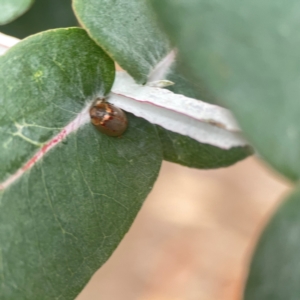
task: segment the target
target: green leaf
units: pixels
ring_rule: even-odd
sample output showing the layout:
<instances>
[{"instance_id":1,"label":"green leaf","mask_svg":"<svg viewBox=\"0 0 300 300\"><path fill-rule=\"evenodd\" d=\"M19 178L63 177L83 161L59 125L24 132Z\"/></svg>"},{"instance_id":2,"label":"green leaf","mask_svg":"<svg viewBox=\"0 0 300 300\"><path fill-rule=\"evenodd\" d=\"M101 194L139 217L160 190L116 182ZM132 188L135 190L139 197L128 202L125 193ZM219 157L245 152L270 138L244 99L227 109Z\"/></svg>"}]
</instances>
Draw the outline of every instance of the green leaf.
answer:
<instances>
[{"instance_id":1,"label":"green leaf","mask_svg":"<svg viewBox=\"0 0 300 300\"><path fill-rule=\"evenodd\" d=\"M280 207L267 226L259 242L252 262L245 292L245 300L251 300L255 299L264 300L274 300L299 299L300 291L299 281L300 273L299 263L300 259L300 192L299 187Z\"/></svg>"},{"instance_id":2,"label":"green leaf","mask_svg":"<svg viewBox=\"0 0 300 300\"><path fill-rule=\"evenodd\" d=\"M132 0L128 1L120 0L73 0L73 6L78 19L91 36L111 57L139 83L145 83L151 71L158 62L167 55L170 50L170 46L166 37L158 27L150 6L148 4L148 0Z\"/></svg>"},{"instance_id":3,"label":"green leaf","mask_svg":"<svg viewBox=\"0 0 300 300\"><path fill-rule=\"evenodd\" d=\"M90 100L97 95L102 96L109 92L113 82L115 73L113 61L91 40L82 29L73 28L68 30L59 30L42 33L21 42L7 52L0 60L0 89L1 93L0 128L1 151L0 164L0 181L21 167L40 146L56 134L81 111L86 99ZM62 43L62 39L70 39L69 43ZM85 42L82 47L78 46L82 39ZM75 59L82 56L80 60Z\"/></svg>"},{"instance_id":4,"label":"green leaf","mask_svg":"<svg viewBox=\"0 0 300 300\"><path fill-rule=\"evenodd\" d=\"M229 166L245 158L253 153L251 147L236 147L226 150L206 144L202 144L188 137L164 129L164 128L157 126L162 146L164 159L168 161L178 163L185 166L202 169L209 169Z\"/></svg>"},{"instance_id":5,"label":"green leaf","mask_svg":"<svg viewBox=\"0 0 300 300\"><path fill-rule=\"evenodd\" d=\"M137 0L124 1L118 0L101 1L97 0L73 0L73 6L77 16L92 38L110 55L137 81L144 83L148 80L149 75L157 65L167 54L170 50L169 42L159 28L150 8L148 4L148 0L137 1ZM209 149L212 147L206 145L200 144L189 138L171 133L161 128L160 133L162 136L162 130L167 138L163 137L164 159L192 167L210 168L211 166L216 167L220 161L220 166L224 166L224 159L229 163L233 163L250 154L242 148L238 148L233 151L219 150L212 152L205 151L206 155L202 156L204 148ZM213 96L199 86L198 82L188 82L181 74L179 70L178 64L173 64L169 71L167 70L167 78L175 82L174 86L170 87L170 90L192 97L203 97L213 99ZM185 153L185 159L178 159L178 153ZM222 158L216 160L216 153L220 154ZM187 149L191 150L195 155L188 154ZM229 154L230 158L225 159L226 154ZM181 143L178 142L179 136ZM199 158L194 160L196 156Z\"/></svg>"},{"instance_id":6,"label":"green leaf","mask_svg":"<svg viewBox=\"0 0 300 300\"><path fill-rule=\"evenodd\" d=\"M32 4L34 0L0 0L0 25L8 23L12 21L17 18L29 9L29 8Z\"/></svg>"},{"instance_id":7,"label":"green leaf","mask_svg":"<svg viewBox=\"0 0 300 300\"><path fill-rule=\"evenodd\" d=\"M158 130L163 150L164 161L165 160L176 163L189 167L203 169L210 169L230 166L231 165L253 154L253 149L250 147L235 147L228 150L223 149L206 144L200 143L187 136L185 136L169 131L159 126L158 125ZM197 83L190 78L189 79L182 73L183 63L180 61L172 65L170 71L167 75L167 79L175 83L173 85L167 88L175 93L184 95L191 98L200 99L212 103L217 103L218 101L213 95L198 83Z\"/></svg>"},{"instance_id":8,"label":"green leaf","mask_svg":"<svg viewBox=\"0 0 300 300\"><path fill-rule=\"evenodd\" d=\"M175 93L184 95L188 97L201 100L210 103L215 104L219 104L219 102L213 94L204 87L200 81L194 78L190 78L184 74L187 73L183 71L184 67L182 61L176 61L171 67L167 75L166 79L174 82L174 85L169 86L167 88Z\"/></svg>"},{"instance_id":9,"label":"green leaf","mask_svg":"<svg viewBox=\"0 0 300 300\"><path fill-rule=\"evenodd\" d=\"M179 95L163 89L151 86L143 86L136 83L125 71L117 72L114 84L109 97L109 101L113 104L138 116L143 118L152 123L160 126L161 140L163 144L165 159L193 167L208 168L222 166L231 164L245 157L251 153L248 144L242 137L239 131L237 124L232 120L230 112L223 108L200 101ZM168 133L168 130L179 134ZM238 146L240 148L231 149ZM216 147L208 146L212 145Z\"/></svg>"},{"instance_id":10,"label":"green leaf","mask_svg":"<svg viewBox=\"0 0 300 300\"><path fill-rule=\"evenodd\" d=\"M119 138L109 137L98 132L90 122L82 123L78 130L70 132L67 137L48 152L44 153L49 141L54 143L74 119L87 118L90 101L109 92L114 79L114 65L110 58L88 37L84 30L76 28L49 31L35 35L19 43L0 58L0 166L0 298L5 300L26 299L38 300L43 299L74 299L93 274L109 257L131 225L146 196L152 188L161 164L161 150L157 145L159 141L155 127L143 120L128 114L129 126L124 135ZM34 163L30 171L22 169L26 162ZM43 157L34 164L35 153L42 153ZM14 182L7 186L3 184L12 177ZM19 169L22 173L18 179L13 176Z\"/></svg>"},{"instance_id":11,"label":"green leaf","mask_svg":"<svg viewBox=\"0 0 300 300\"><path fill-rule=\"evenodd\" d=\"M33 34L50 29L65 27L78 26L78 23L74 15L71 4L71 0L36 0L29 11L25 14L13 22L4 26L0 26L0 31L4 33L21 39Z\"/></svg>"},{"instance_id":12,"label":"green leaf","mask_svg":"<svg viewBox=\"0 0 300 300\"><path fill-rule=\"evenodd\" d=\"M190 73L201 81L219 99L234 112L243 130L260 154L276 168L285 175L294 180L300 177L300 126L299 109L300 81L299 72L300 64L298 50L300 43L300 38L298 32L300 28L300 4L297 0L281 1L253 1L243 2L236 0L220 1L151 0L155 7L165 28L177 45L186 65L190 68Z\"/></svg>"}]
</instances>

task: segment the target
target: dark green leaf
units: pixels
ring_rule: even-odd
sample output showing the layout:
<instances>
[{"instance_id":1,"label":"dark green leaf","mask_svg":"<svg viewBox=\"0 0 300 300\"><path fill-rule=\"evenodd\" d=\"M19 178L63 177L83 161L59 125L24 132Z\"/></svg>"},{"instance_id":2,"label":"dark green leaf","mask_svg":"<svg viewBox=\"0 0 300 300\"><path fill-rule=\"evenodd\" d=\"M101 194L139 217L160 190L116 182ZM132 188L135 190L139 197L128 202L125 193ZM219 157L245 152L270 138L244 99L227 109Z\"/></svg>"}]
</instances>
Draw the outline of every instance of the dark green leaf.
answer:
<instances>
[{"instance_id":1,"label":"dark green leaf","mask_svg":"<svg viewBox=\"0 0 300 300\"><path fill-rule=\"evenodd\" d=\"M143 83L147 81L149 73L155 68L157 63L164 58L170 49L169 43L159 29L148 4L148 0L137 1L137 0L126 1L80 0L73 0L75 11L83 25L87 30L93 39L102 47L132 76L138 81ZM161 128L160 132L164 131L167 138L163 138L164 158L168 160L193 167L199 167L203 168L218 167L218 162L221 162L219 166L224 166L225 160L227 164L233 163L249 155L249 151L244 149L239 148L228 151L220 149L211 152L205 151L206 155L203 157L203 149L209 149L212 147L198 143L187 137L168 132ZM169 88L174 92L186 95L190 97L202 99L202 96L206 99L213 101L216 99L196 81L189 81L181 74L182 64L175 63L167 73L167 79L174 81L175 85ZM179 159L179 153L185 153L185 159ZM216 154L221 154L220 159L216 159ZM177 141L179 136L181 142ZM191 150L193 154L187 152ZM195 161L194 157L199 157ZM228 159L224 158L228 155Z\"/></svg>"},{"instance_id":2,"label":"dark green leaf","mask_svg":"<svg viewBox=\"0 0 300 300\"><path fill-rule=\"evenodd\" d=\"M190 73L201 81L207 89L212 91L214 95L234 112L243 130L260 154L282 173L292 179L298 179L300 175L300 124L299 111L300 79L299 75L300 63L298 50L300 43L299 31L300 27L300 2L295 0L283 1L250 1L246 2L235 0L224 1L196 0L187 1L183 0L152 0L155 7L165 28L177 45L186 65L190 68Z\"/></svg>"},{"instance_id":3,"label":"dark green leaf","mask_svg":"<svg viewBox=\"0 0 300 300\"><path fill-rule=\"evenodd\" d=\"M67 136L63 141L48 152L16 181L2 190L0 185L0 299L11 300L74 299L93 274L109 257L129 228L144 199L151 189L159 171L161 160L161 149L157 146L159 142L155 127L141 119L129 115L129 128L121 138L115 138L106 136L97 131L89 122ZM83 29L72 28L48 31L31 37L19 43L0 58L0 166L0 182L8 178L34 156L51 139L76 117L81 110L92 100L109 92L114 78L114 64L110 59L87 35Z\"/></svg>"},{"instance_id":4,"label":"dark green leaf","mask_svg":"<svg viewBox=\"0 0 300 300\"><path fill-rule=\"evenodd\" d=\"M0 101L1 106L0 113L0 138L1 142L0 171L0 181L4 180L8 175L14 172L24 164L40 146L56 134L80 112L87 99L91 99L97 95L102 96L110 91L114 78L114 65L110 58L88 37L84 30L74 28L67 30L58 30L39 34L18 44L0 58ZM85 41L81 47L81 40Z\"/></svg>"},{"instance_id":5,"label":"dark green leaf","mask_svg":"<svg viewBox=\"0 0 300 300\"><path fill-rule=\"evenodd\" d=\"M251 300L255 299L264 300L286 300L299 299L300 291L299 279L300 275L300 192L299 189L295 191L279 209L266 228L260 240L254 255L250 270L245 293L245 300Z\"/></svg>"},{"instance_id":6,"label":"dark green leaf","mask_svg":"<svg viewBox=\"0 0 300 300\"><path fill-rule=\"evenodd\" d=\"M188 97L201 100L210 103L215 104L219 104L219 102L213 94L202 85L202 82L197 79L190 77L186 77L184 70L185 68L182 61L177 60L171 67L167 75L166 79L167 79L175 83L167 88L175 93L184 95Z\"/></svg>"},{"instance_id":7,"label":"dark green leaf","mask_svg":"<svg viewBox=\"0 0 300 300\"><path fill-rule=\"evenodd\" d=\"M13 22L7 25L0 27L0 31L9 35L14 36L20 38L24 38L28 36L45 30L57 28L61 27L65 27L78 26L78 23L73 13L71 4L71 0L35 0L34 4L28 12Z\"/></svg>"},{"instance_id":8,"label":"dark green leaf","mask_svg":"<svg viewBox=\"0 0 300 300\"><path fill-rule=\"evenodd\" d=\"M167 55L170 50L170 46L168 41L165 36L158 27L152 12L148 4L148 0L132 0L128 1L120 0L73 0L73 4L76 15L84 27L95 41L125 70L139 83L146 83L149 74L159 61Z\"/></svg>"},{"instance_id":9,"label":"dark green leaf","mask_svg":"<svg viewBox=\"0 0 300 300\"><path fill-rule=\"evenodd\" d=\"M231 165L243 159L252 154L252 150L251 147L237 147L226 150L206 144L202 144L188 137L166 130L158 126L158 130L163 150L164 159L168 161L178 163L185 166L202 169L208 169L224 167Z\"/></svg>"},{"instance_id":10,"label":"dark green leaf","mask_svg":"<svg viewBox=\"0 0 300 300\"><path fill-rule=\"evenodd\" d=\"M188 137L166 130L163 128L158 126L159 135L161 140L163 151L164 159L171 162L194 168L205 169L219 168L229 166L253 154L253 149L250 147L238 147L227 150L205 144L200 143ZM183 66L182 62L176 62L171 68L169 73L167 75L167 79L175 83L167 88L175 93L184 95L195 99L210 100L206 102L217 103L217 99L198 83L198 84L192 79L187 79L182 72Z\"/></svg>"},{"instance_id":11,"label":"dark green leaf","mask_svg":"<svg viewBox=\"0 0 300 300\"><path fill-rule=\"evenodd\" d=\"M230 113L223 108L200 101L179 95L166 90L150 86L142 86L135 83L134 81L126 72L122 71L117 73L115 82L108 100L115 105L136 115L144 118L148 121L160 126L159 131L164 151L164 158L170 161L186 165L191 167L204 168L211 168L224 167L250 155L251 151L246 141L242 138L238 128L235 123L230 117ZM183 85L182 92L186 86ZM186 118L186 116L191 116L191 118ZM187 121L190 127L187 127ZM217 124L218 128L213 125ZM152 105L148 103L151 101Z\"/></svg>"},{"instance_id":12,"label":"dark green leaf","mask_svg":"<svg viewBox=\"0 0 300 300\"><path fill-rule=\"evenodd\" d=\"M26 11L27 11L32 4L34 0L0 0L0 25L8 23L19 17L21 15Z\"/></svg>"}]
</instances>

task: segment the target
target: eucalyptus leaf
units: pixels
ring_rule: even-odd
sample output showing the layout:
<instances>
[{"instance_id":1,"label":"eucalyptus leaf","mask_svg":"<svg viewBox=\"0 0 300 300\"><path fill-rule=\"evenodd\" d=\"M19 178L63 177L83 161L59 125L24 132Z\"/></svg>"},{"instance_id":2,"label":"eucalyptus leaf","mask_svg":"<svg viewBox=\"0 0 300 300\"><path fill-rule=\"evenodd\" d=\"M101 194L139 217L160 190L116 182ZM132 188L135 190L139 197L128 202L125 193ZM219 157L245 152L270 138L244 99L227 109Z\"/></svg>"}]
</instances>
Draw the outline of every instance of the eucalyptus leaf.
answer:
<instances>
[{"instance_id":1,"label":"eucalyptus leaf","mask_svg":"<svg viewBox=\"0 0 300 300\"><path fill-rule=\"evenodd\" d=\"M179 58L173 64L167 74L166 79L167 79L175 83L167 88L171 91L178 94L182 94L186 96L210 103L220 105L218 100L213 93L204 86L200 80L191 76L186 76L186 72L185 69L184 64Z\"/></svg>"},{"instance_id":2,"label":"eucalyptus leaf","mask_svg":"<svg viewBox=\"0 0 300 300\"><path fill-rule=\"evenodd\" d=\"M28 10L34 1L35 0L0 0L0 25L8 23L19 17L21 15Z\"/></svg>"},{"instance_id":3,"label":"eucalyptus leaf","mask_svg":"<svg viewBox=\"0 0 300 300\"><path fill-rule=\"evenodd\" d=\"M207 89L212 91L217 98L233 111L243 130L258 152L278 170L293 180L299 179L300 173L300 108L298 99L300 94L300 80L299 71L300 65L299 54L300 38L298 33L300 28L300 2L295 0L281 1L253 1L243 2L236 0L223 1L195 0L188 1L182 0L175 1L169 0L151 0L157 12L164 27L178 47L186 65L190 68L190 73L203 82Z\"/></svg>"},{"instance_id":4,"label":"eucalyptus leaf","mask_svg":"<svg viewBox=\"0 0 300 300\"><path fill-rule=\"evenodd\" d=\"M253 150L250 146L246 147L234 147L228 150L222 149L208 144L200 143L191 138L165 129L159 126L157 126L163 150L163 155L165 160L183 165L189 167L203 169L209 169L229 166L253 154ZM203 86L200 81L195 80L192 76L186 77L183 71L185 68L183 62L179 60L173 63L165 78L175 83L174 84L166 88L175 93L184 95L191 98L200 99L207 102L219 104L219 102L214 95Z\"/></svg>"},{"instance_id":5,"label":"eucalyptus leaf","mask_svg":"<svg viewBox=\"0 0 300 300\"><path fill-rule=\"evenodd\" d=\"M189 167L204 169L211 169L225 167L229 166L253 154L253 150L250 146L242 147L234 147L227 150L212 146L208 144L200 143L186 136L166 130L159 126L157 126L162 146L164 159L168 161L180 164Z\"/></svg>"},{"instance_id":6,"label":"eucalyptus leaf","mask_svg":"<svg viewBox=\"0 0 300 300\"><path fill-rule=\"evenodd\" d=\"M147 120L152 123L160 125L163 127L158 126L158 130L163 150L164 159L173 162L179 163L186 166L207 169L228 166L252 154L252 149L242 137L236 124L229 111L223 108L200 101L172 93L164 89L151 86L144 86L136 84L132 78L124 71L117 72L115 81L108 99L109 102L119 107Z\"/></svg>"},{"instance_id":7,"label":"eucalyptus leaf","mask_svg":"<svg viewBox=\"0 0 300 300\"><path fill-rule=\"evenodd\" d=\"M110 137L102 134L89 122L88 111L91 101L108 93L114 80L114 65L110 58L90 39L84 30L76 28L49 31L35 35L20 42L0 58L0 166L0 299L9 300L74 299L93 274L109 257L129 228L156 179L162 159L156 128L147 122L128 114L129 126L124 135L119 138ZM69 127L70 131L63 140L61 136ZM57 143L47 152L46 150L50 143ZM71 127L75 124L76 119L81 126ZM37 152L43 155L36 160Z\"/></svg>"},{"instance_id":8,"label":"eucalyptus leaf","mask_svg":"<svg viewBox=\"0 0 300 300\"><path fill-rule=\"evenodd\" d=\"M94 40L125 70L139 83L146 83L150 73L156 64L165 57L171 49L169 42L165 35L158 26L148 0L131 0L127 1L121 0L73 0L73 4L74 10L80 22Z\"/></svg>"},{"instance_id":9,"label":"eucalyptus leaf","mask_svg":"<svg viewBox=\"0 0 300 300\"><path fill-rule=\"evenodd\" d=\"M87 100L91 100L97 96L103 96L109 92L113 83L115 74L113 61L92 41L82 29L75 28L63 30L56 30L38 34L31 38L22 41L8 51L4 56L0 57L0 97L1 101L0 118L0 138L1 142L0 171L0 182L21 167L33 154L37 149L41 147L53 136L57 134L81 111ZM81 47L81 40L85 41ZM62 42L65 38L66 42Z\"/></svg>"},{"instance_id":10,"label":"eucalyptus leaf","mask_svg":"<svg viewBox=\"0 0 300 300\"><path fill-rule=\"evenodd\" d=\"M257 299L262 300L272 300L299 299L300 291L299 279L300 275L300 189L299 188L281 205L276 213L270 221L263 233L256 249L251 265L246 287L244 299L249 300Z\"/></svg>"},{"instance_id":11,"label":"eucalyptus leaf","mask_svg":"<svg viewBox=\"0 0 300 300\"><path fill-rule=\"evenodd\" d=\"M200 97L200 99L216 102L214 95L207 90L198 80L187 81L181 71L183 63L179 61L169 60L166 65L164 73L157 69L157 66L168 57L171 47L169 41L159 27L147 0L140 1L136 0L125 1L119 0L73 0L73 5L75 12L83 26L85 27L92 38L124 69L139 83L146 83L156 70L159 74L164 74L166 78L156 78L156 80L167 79L174 81L175 85L168 89L187 96ZM196 143L188 137L180 136L184 143L178 143L178 137L174 134L169 134L166 130L165 135L169 137L163 141L164 148L176 153L186 153L187 145L190 141L188 148L193 150L194 153L199 152L199 157L202 157L203 149L206 145ZM217 160L214 152L209 158L209 150L201 160L201 164L193 161L194 156L186 155L184 164L182 160L175 158L178 154L168 155L164 159L194 167L201 165L208 167L212 165L211 161L215 161L214 166L217 167ZM248 155L249 151L241 147L237 147L232 153L228 161L235 162ZM228 151L221 151L217 153L227 155ZM208 163L204 163L205 156ZM165 129L160 128L160 132ZM224 166L221 162L220 166Z\"/></svg>"}]
</instances>

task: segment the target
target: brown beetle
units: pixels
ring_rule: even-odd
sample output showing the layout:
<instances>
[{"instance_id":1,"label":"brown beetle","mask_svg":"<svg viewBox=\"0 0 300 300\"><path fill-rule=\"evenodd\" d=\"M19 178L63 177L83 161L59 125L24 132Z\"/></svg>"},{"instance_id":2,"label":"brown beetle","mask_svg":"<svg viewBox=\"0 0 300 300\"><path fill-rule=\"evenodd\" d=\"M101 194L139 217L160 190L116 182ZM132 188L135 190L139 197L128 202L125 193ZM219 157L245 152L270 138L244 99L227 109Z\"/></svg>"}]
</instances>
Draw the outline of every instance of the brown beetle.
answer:
<instances>
[{"instance_id":1,"label":"brown beetle","mask_svg":"<svg viewBox=\"0 0 300 300\"><path fill-rule=\"evenodd\" d=\"M91 119L92 124L101 132L107 135L112 136L118 136L122 135L127 128L128 121L125 113L119 108L105 101L105 99L98 98L93 104L89 111Z\"/></svg>"}]
</instances>

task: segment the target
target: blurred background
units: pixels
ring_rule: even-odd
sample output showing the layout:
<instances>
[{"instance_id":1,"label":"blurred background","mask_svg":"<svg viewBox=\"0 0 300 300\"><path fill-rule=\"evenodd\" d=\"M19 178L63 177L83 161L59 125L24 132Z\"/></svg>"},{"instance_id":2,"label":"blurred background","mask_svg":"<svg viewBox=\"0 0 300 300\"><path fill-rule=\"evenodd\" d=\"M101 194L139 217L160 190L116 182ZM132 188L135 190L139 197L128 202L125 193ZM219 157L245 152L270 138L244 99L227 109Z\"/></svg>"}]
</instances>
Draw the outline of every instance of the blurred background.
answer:
<instances>
[{"instance_id":1,"label":"blurred background","mask_svg":"<svg viewBox=\"0 0 300 300\"><path fill-rule=\"evenodd\" d=\"M76 300L241 300L243 287L251 254L260 232L266 222L290 188L289 183L280 178L259 160L252 157L226 169L210 170L195 170L164 162L157 182L130 230L114 253L104 266L97 272L83 291ZM79 26L71 8L71 0L36 0L31 9L17 20L0 28L1 32L20 38L51 28Z\"/></svg>"},{"instance_id":2,"label":"blurred background","mask_svg":"<svg viewBox=\"0 0 300 300\"><path fill-rule=\"evenodd\" d=\"M0 32L16 37L21 39L33 34L46 30L54 28L67 27L78 26L78 23L74 14L71 6L72 0L35 0L31 8L27 12L17 19L9 24L0 26Z\"/></svg>"},{"instance_id":3,"label":"blurred background","mask_svg":"<svg viewBox=\"0 0 300 300\"><path fill-rule=\"evenodd\" d=\"M258 159L251 157L226 169L210 170L196 170L165 162L153 190L149 195L130 230L114 253L104 266L97 272L83 291L76 300L216 300L241 300L243 287L250 257L259 234L268 219L289 190L289 183L274 173Z\"/></svg>"}]
</instances>

